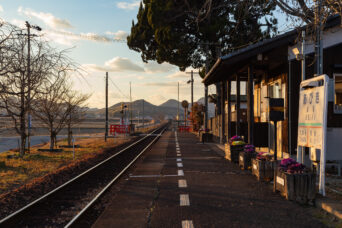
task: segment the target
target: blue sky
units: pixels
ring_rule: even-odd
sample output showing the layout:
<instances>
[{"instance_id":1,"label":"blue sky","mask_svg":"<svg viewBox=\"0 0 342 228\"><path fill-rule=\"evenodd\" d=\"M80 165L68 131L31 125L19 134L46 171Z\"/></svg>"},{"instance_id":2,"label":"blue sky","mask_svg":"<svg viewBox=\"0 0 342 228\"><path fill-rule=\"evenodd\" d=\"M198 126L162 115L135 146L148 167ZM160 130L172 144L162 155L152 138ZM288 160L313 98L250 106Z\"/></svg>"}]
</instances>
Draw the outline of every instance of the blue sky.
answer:
<instances>
[{"instance_id":1,"label":"blue sky","mask_svg":"<svg viewBox=\"0 0 342 228\"><path fill-rule=\"evenodd\" d=\"M70 48L69 56L85 70L84 77L72 76L73 88L84 93L93 94L88 103L90 107L104 108L104 90L105 84L104 79L105 71L109 71L109 105L126 100L129 93L129 82L132 82L133 99L144 99L154 104L160 104L171 98L177 99L177 82L180 82L180 100L190 100L190 87L185 82L190 78L187 74L178 71L177 67L166 64L159 65L155 63L146 64L141 61L140 54L129 49L125 43L114 41L124 39L129 34L132 21L136 16L140 1L134 0L99 0L94 1L84 0L0 0L0 18L18 26L23 26L26 20L33 24L39 25L43 30L44 37L60 50ZM200 82L199 76L195 75L194 101L203 96L203 86ZM210 88L209 92L214 92L214 88ZM115 87L114 82L120 90Z\"/></svg>"}]
</instances>

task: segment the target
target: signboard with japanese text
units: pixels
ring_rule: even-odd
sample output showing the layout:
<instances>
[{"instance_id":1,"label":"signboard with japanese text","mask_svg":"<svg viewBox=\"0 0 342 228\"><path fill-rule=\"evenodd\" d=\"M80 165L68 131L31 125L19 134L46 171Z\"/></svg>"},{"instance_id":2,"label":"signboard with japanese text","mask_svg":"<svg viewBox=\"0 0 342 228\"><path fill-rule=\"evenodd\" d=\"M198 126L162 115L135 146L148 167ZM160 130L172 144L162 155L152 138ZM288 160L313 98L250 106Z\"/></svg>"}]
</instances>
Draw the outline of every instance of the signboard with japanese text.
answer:
<instances>
[{"instance_id":1,"label":"signboard with japanese text","mask_svg":"<svg viewBox=\"0 0 342 228\"><path fill-rule=\"evenodd\" d=\"M110 134L114 135L117 134L125 134L130 132L130 126L128 125L110 125Z\"/></svg>"},{"instance_id":2,"label":"signboard with japanese text","mask_svg":"<svg viewBox=\"0 0 342 228\"><path fill-rule=\"evenodd\" d=\"M327 98L325 93L326 89L327 83L325 83L327 76L320 76L305 81L301 83L299 105L298 133L298 145L301 146L314 148L318 149L322 149L323 141L323 132L325 128L324 123L324 112L327 111L325 107Z\"/></svg>"}]
</instances>

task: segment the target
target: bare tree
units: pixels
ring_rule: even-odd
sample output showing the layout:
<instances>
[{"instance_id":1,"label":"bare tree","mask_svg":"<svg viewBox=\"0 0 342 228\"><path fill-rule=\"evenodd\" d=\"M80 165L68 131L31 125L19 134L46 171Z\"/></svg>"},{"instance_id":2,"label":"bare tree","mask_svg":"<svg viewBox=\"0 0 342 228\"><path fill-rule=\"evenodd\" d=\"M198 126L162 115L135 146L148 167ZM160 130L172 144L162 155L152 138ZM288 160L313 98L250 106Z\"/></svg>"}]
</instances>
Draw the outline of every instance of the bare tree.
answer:
<instances>
[{"instance_id":1,"label":"bare tree","mask_svg":"<svg viewBox=\"0 0 342 228\"><path fill-rule=\"evenodd\" d=\"M305 24L311 26L316 23L318 18L317 16L318 14L324 24L325 20L326 21L329 16L337 14L341 15L342 11L342 0L317 0L316 1L312 0L275 0L276 3L283 12L292 17L292 18L296 24ZM319 10L318 8L319 1L321 2L321 6Z\"/></svg>"},{"instance_id":2,"label":"bare tree","mask_svg":"<svg viewBox=\"0 0 342 228\"><path fill-rule=\"evenodd\" d=\"M68 146L71 146L72 140L72 127L80 123L84 120L86 113L88 109L85 107L83 107L86 101L89 99L90 95L88 94L81 94L75 91L69 91L66 95L65 102L68 108L69 112L68 117L66 120L67 129L68 135L67 142L68 140Z\"/></svg>"},{"instance_id":3,"label":"bare tree","mask_svg":"<svg viewBox=\"0 0 342 228\"><path fill-rule=\"evenodd\" d=\"M2 30L3 36L8 37L1 45L0 50L1 61L0 64L1 69L0 86L0 108L4 108L13 121L15 131L19 134L21 139L20 152L20 156L25 155L25 148L27 133L27 122L26 117L29 106L29 92L28 88L30 88L30 100L34 100L38 94L42 93L41 86L50 80L54 77L59 77L55 72L60 70L61 66L65 65L66 58L63 52L57 52L53 49L45 42L38 37L31 37L31 49L30 54L31 58L30 65L30 77L28 77L28 63L27 59L28 55L27 50L27 38L22 34L20 34L20 30L16 28L13 30Z\"/></svg>"}]
</instances>

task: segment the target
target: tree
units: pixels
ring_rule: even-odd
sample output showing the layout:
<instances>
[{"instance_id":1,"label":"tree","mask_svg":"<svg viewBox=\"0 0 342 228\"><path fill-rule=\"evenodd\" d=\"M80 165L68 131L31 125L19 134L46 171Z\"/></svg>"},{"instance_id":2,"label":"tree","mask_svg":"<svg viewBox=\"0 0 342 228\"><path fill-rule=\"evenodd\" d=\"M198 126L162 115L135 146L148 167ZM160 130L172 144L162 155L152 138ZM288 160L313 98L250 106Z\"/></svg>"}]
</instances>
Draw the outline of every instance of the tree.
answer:
<instances>
[{"instance_id":1,"label":"tree","mask_svg":"<svg viewBox=\"0 0 342 228\"><path fill-rule=\"evenodd\" d=\"M55 78L55 81L51 81L44 84L44 92L39 94L39 96L34 101L33 108L34 106L34 116L44 124L48 128L50 135L50 150L54 149L57 143L56 137L63 128L68 127L68 141L69 147L71 144L72 134L71 129L75 124L79 123L84 119L85 113L87 109L81 106L86 102L90 95L84 95L70 89L70 84L67 79L68 72L72 69L68 68L63 68L65 69L59 71L60 76Z\"/></svg>"},{"instance_id":2,"label":"tree","mask_svg":"<svg viewBox=\"0 0 342 228\"><path fill-rule=\"evenodd\" d=\"M275 25L277 21L273 14L275 7L274 1L262 0L255 1L205 0L145 0L141 3L137 17L137 23L132 22L131 33L127 38L127 43L130 49L134 50L141 53L142 60L147 62L153 59L159 63L166 62L177 66L183 71L188 67L198 68L203 67L205 60L204 56L209 59L212 65L216 59L219 45L223 55L226 54L234 49L269 36L276 31ZM264 25L267 29L261 30ZM206 43L211 43L206 48Z\"/></svg>"},{"instance_id":3,"label":"tree","mask_svg":"<svg viewBox=\"0 0 342 228\"><path fill-rule=\"evenodd\" d=\"M188 101L184 100L181 102L181 104L184 110L184 124L186 125L187 120L187 116L188 108L189 104Z\"/></svg>"},{"instance_id":4,"label":"tree","mask_svg":"<svg viewBox=\"0 0 342 228\"><path fill-rule=\"evenodd\" d=\"M203 112L204 108L203 105L196 102L195 102L192 108L191 117L191 119L193 123L193 129L196 131L198 131L203 124L203 121L204 117Z\"/></svg>"},{"instance_id":5,"label":"tree","mask_svg":"<svg viewBox=\"0 0 342 228\"><path fill-rule=\"evenodd\" d=\"M59 77L57 73L67 61L63 52L57 52L38 37L31 37L31 49L30 54L31 58L30 65L30 79L29 81L28 67L28 63L27 59L28 55L26 47L28 42L27 37L22 34L18 33L20 30L12 26L12 29L6 30L2 29L2 36L7 37L5 41L1 43L0 54L0 66L1 70L0 85L0 108L5 109L7 113L11 118L14 124L15 131L19 134L21 139L20 152L20 156L25 155L25 148L27 133L27 113L30 106L29 103L29 92L28 88L30 88L30 101L34 100L38 94L42 93L41 86L56 77Z\"/></svg>"},{"instance_id":6,"label":"tree","mask_svg":"<svg viewBox=\"0 0 342 228\"><path fill-rule=\"evenodd\" d=\"M293 18L297 24L305 24L311 27L315 24L315 19L316 19L315 15L317 14L321 17L323 24L327 19L331 15L337 14L341 15L342 11L342 1L340 0L318 0L316 5L315 3L316 1L310 0L275 0L276 3L282 11ZM320 12L317 12L318 8L317 7L319 1L321 1L321 7Z\"/></svg>"},{"instance_id":7,"label":"tree","mask_svg":"<svg viewBox=\"0 0 342 228\"><path fill-rule=\"evenodd\" d=\"M72 142L72 127L80 123L84 120L87 110L87 108L83 107L86 101L89 99L90 95L88 94L81 94L75 91L71 90L64 95L66 95L65 102L68 112L69 110L68 116L66 120L67 131L68 136L67 140L68 142L68 146L71 146Z\"/></svg>"}]
</instances>

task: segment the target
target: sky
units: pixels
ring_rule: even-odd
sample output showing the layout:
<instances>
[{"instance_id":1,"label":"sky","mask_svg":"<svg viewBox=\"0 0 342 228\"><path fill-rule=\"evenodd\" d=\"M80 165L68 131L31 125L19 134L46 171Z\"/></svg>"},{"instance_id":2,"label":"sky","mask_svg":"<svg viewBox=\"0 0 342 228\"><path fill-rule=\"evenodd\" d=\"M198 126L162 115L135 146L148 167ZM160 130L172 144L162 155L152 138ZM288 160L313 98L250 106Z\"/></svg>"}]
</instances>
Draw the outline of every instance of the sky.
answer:
<instances>
[{"instance_id":1,"label":"sky","mask_svg":"<svg viewBox=\"0 0 342 228\"><path fill-rule=\"evenodd\" d=\"M133 19L135 22L140 2L136 0L49 0L0 0L0 18L8 22L24 28L25 21L29 21L33 25L37 25L42 28L41 34L54 46L61 50L68 49L68 54L83 70L82 76L78 75L70 76L74 89L84 93L92 94L87 105L93 108L103 108L105 104L105 72L109 71L109 106L124 101L129 101L130 81L132 86L132 100L144 99L153 104L158 105L170 99L177 99L177 84L180 83L180 101L185 100L190 101L190 85L186 83L190 79L190 75L179 71L177 67L167 64L159 64L155 62L143 63L139 53L129 49L125 42L120 41L126 38L130 31ZM194 101L204 96L204 88L198 74L194 74ZM209 93L215 93L214 87L209 87Z\"/></svg>"}]
</instances>

